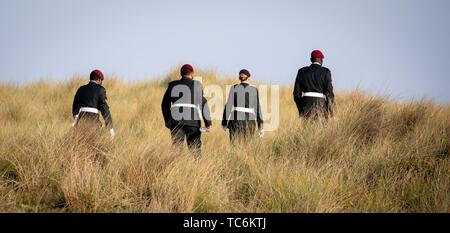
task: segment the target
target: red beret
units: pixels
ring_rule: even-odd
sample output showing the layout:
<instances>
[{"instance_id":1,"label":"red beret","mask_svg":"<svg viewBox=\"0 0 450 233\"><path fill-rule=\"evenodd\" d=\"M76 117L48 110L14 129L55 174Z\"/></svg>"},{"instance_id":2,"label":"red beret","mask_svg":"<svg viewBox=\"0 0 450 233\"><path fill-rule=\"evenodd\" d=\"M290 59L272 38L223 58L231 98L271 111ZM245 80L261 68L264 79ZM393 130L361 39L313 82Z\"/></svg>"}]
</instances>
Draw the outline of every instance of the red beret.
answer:
<instances>
[{"instance_id":1,"label":"red beret","mask_svg":"<svg viewBox=\"0 0 450 233\"><path fill-rule=\"evenodd\" d=\"M324 59L324 57L323 53L319 50L314 50L313 52L312 50L311 57L311 58L315 58Z\"/></svg>"},{"instance_id":2,"label":"red beret","mask_svg":"<svg viewBox=\"0 0 450 233\"><path fill-rule=\"evenodd\" d=\"M96 69L97 70L92 71L90 75L92 81L93 77L96 77L103 81L104 80L104 76L102 72L101 71Z\"/></svg>"},{"instance_id":3,"label":"red beret","mask_svg":"<svg viewBox=\"0 0 450 233\"><path fill-rule=\"evenodd\" d=\"M192 66L188 64L186 64L182 66L180 71L182 75L189 73L195 72L194 71L194 70Z\"/></svg>"}]
</instances>

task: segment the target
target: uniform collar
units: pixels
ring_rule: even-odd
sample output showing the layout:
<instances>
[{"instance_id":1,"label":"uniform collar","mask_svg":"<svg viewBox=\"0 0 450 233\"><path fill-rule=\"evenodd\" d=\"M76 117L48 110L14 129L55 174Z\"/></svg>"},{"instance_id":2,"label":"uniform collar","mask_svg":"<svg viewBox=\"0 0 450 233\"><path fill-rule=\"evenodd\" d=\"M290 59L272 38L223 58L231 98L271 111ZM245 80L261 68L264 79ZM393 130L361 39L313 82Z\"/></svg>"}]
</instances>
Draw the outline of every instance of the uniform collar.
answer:
<instances>
[{"instance_id":1,"label":"uniform collar","mask_svg":"<svg viewBox=\"0 0 450 233\"><path fill-rule=\"evenodd\" d=\"M322 64L318 62L313 62L312 65L317 65L322 66Z\"/></svg>"},{"instance_id":2,"label":"uniform collar","mask_svg":"<svg viewBox=\"0 0 450 233\"><path fill-rule=\"evenodd\" d=\"M182 76L181 80L182 79L192 80L194 79L190 79L192 78L186 76Z\"/></svg>"}]
</instances>

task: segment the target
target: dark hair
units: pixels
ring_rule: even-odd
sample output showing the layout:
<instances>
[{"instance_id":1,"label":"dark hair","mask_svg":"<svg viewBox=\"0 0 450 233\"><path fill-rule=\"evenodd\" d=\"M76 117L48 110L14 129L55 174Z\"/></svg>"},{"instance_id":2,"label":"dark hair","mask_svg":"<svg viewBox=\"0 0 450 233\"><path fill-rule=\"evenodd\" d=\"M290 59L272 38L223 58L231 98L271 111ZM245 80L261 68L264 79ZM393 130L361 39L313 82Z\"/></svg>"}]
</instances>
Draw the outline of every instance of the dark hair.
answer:
<instances>
[{"instance_id":1,"label":"dark hair","mask_svg":"<svg viewBox=\"0 0 450 233\"><path fill-rule=\"evenodd\" d=\"M90 80L92 81L96 81L100 79L100 77L94 72L93 71L90 75Z\"/></svg>"},{"instance_id":2,"label":"dark hair","mask_svg":"<svg viewBox=\"0 0 450 233\"><path fill-rule=\"evenodd\" d=\"M312 63L316 62L320 62L324 61L320 58L312 58L310 59Z\"/></svg>"},{"instance_id":3,"label":"dark hair","mask_svg":"<svg viewBox=\"0 0 450 233\"><path fill-rule=\"evenodd\" d=\"M242 81L246 81L250 78L248 76L244 78L245 77L239 76L239 80Z\"/></svg>"},{"instance_id":4,"label":"dark hair","mask_svg":"<svg viewBox=\"0 0 450 233\"><path fill-rule=\"evenodd\" d=\"M249 79L248 78L252 77L251 76L250 72L248 70L244 69L242 69L239 73L239 78L241 81L245 81ZM241 77L242 74L246 76L247 77Z\"/></svg>"},{"instance_id":5,"label":"dark hair","mask_svg":"<svg viewBox=\"0 0 450 233\"><path fill-rule=\"evenodd\" d=\"M193 73L194 72L188 69L181 69L180 74L183 76L185 76Z\"/></svg>"}]
</instances>

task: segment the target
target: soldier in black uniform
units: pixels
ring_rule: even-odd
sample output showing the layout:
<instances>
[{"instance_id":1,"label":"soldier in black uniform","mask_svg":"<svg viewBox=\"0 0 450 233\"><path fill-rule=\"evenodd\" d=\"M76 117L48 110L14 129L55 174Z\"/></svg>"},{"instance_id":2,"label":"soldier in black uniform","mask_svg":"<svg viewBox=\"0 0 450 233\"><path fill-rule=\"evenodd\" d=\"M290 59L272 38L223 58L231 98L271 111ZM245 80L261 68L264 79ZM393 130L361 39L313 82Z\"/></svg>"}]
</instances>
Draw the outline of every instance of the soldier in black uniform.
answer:
<instances>
[{"instance_id":1,"label":"soldier in black uniform","mask_svg":"<svg viewBox=\"0 0 450 233\"><path fill-rule=\"evenodd\" d=\"M188 148L195 153L197 159L201 154L201 132L202 134L201 122L202 116L206 127L205 132L210 132L212 123L209 109L206 98L204 98L202 85L199 81L193 80L194 68L190 65L187 64L182 66L180 71L181 79L170 82L162 100L161 107L166 127L171 130L172 141L174 145L181 145L186 137Z\"/></svg>"},{"instance_id":2,"label":"soldier in black uniform","mask_svg":"<svg viewBox=\"0 0 450 233\"><path fill-rule=\"evenodd\" d=\"M333 116L335 105L331 73L329 69L322 66L324 57L323 53L318 50L314 50L311 54L311 60L312 64L308 67L301 68L298 72L295 83L294 91L293 93L294 99L301 117L316 119L319 117L323 117L328 118L328 116Z\"/></svg>"},{"instance_id":3,"label":"soldier in black uniform","mask_svg":"<svg viewBox=\"0 0 450 233\"><path fill-rule=\"evenodd\" d=\"M256 87L249 84L248 80L251 76L249 71L242 69L239 73L240 84L234 85L230 90L229 96L226 104L224 110L222 123L222 127L224 130L229 129L230 140L233 145L236 145L239 141L248 139L254 136L256 129L256 123L258 127L260 137L264 135L263 122L258 90Z\"/></svg>"},{"instance_id":4,"label":"soldier in black uniform","mask_svg":"<svg viewBox=\"0 0 450 233\"><path fill-rule=\"evenodd\" d=\"M99 113L101 113L109 130L111 137L115 137L115 132L113 126L112 119L107 102L106 91L102 85L104 78L102 72L98 70L93 70L90 75L90 81L87 85L81 86L77 91L73 103L72 112L74 119L73 127L76 127L80 124L88 123L91 125L100 127L102 126L99 117Z\"/></svg>"}]
</instances>

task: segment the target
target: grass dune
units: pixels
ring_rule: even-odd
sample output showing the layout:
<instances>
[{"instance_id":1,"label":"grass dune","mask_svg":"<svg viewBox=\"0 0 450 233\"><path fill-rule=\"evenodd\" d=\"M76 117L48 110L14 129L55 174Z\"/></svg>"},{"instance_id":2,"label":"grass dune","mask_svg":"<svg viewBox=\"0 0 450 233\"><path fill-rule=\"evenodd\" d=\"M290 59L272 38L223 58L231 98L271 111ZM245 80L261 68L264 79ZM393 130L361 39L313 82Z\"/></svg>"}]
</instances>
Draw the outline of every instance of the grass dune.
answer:
<instances>
[{"instance_id":1,"label":"grass dune","mask_svg":"<svg viewBox=\"0 0 450 233\"><path fill-rule=\"evenodd\" d=\"M231 148L227 133L221 130L218 122L214 122L214 132L203 135L203 158L197 162L186 149L172 149L168 130L164 128L160 105L168 80L178 77L173 71L164 80L125 84L118 79L106 80L107 92L117 135L112 144L106 133L95 141L71 129L71 106L75 90L87 81L85 77L59 83L39 82L19 87L6 84L0 86L0 212L450 212L450 107L437 105L427 101L400 103L356 91L336 93L338 108L335 118L325 121L307 122L298 118L289 87L280 88L280 128L274 132L268 132L264 138L252 140L244 147ZM232 84L232 80L218 80L212 70L199 73L206 84Z\"/></svg>"}]
</instances>

